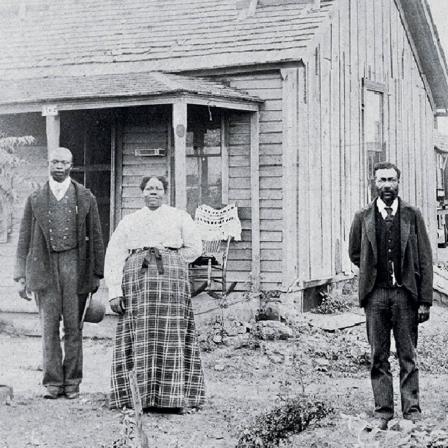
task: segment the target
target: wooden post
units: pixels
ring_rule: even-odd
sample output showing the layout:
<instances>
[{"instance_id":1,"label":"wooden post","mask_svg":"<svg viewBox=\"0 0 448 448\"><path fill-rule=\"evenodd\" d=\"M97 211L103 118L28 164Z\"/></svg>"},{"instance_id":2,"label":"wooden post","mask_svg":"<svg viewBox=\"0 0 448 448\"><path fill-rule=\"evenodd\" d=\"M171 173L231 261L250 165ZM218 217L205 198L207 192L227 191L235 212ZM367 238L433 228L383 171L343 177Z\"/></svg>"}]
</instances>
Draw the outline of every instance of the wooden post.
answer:
<instances>
[{"instance_id":1,"label":"wooden post","mask_svg":"<svg viewBox=\"0 0 448 448\"><path fill-rule=\"evenodd\" d=\"M227 115L223 115L221 121L221 156L222 164L221 168L222 190L222 203L227 205L229 201L229 167L228 144L228 122Z\"/></svg>"},{"instance_id":2,"label":"wooden post","mask_svg":"<svg viewBox=\"0 0 448 448\"><path fill-rule=\"evenodd\" d=\"M302 65L298 69L298 90L297 94L298 108L298 135L300 139L300 143L298 147L298 170L297 174L298 178L298 221L297 252L298 262L297 273L298 279L302 282L310 279L310 226L309 213L303 211L310 211L310 198L308 193L310 173L309 164L309 154L308 152L309 132L307 116L308 108L307 99L308 91L306 79L306 67Z\"/></svg>"},{"instance_id":3,"label":"wooden post","mask_svg":"<svg viewBox=\"0 0 448 448\"><path fill-rule=\"evenodd\" d=\"M251 197L251 219L252 251L252 277L253 287L255 291L258 291L260 287L260 186L259 175L260 177L259 166L259 112L255 112L251 114L250 129L250 175Z\"/></svg>"},{"instance_id":4,"label":"wooden post","mask_svg":"<svg viewBox=\"0 0 448 448\"><path fill-rule=\"evenodd\" d=\"M297 210L298 182L297 178L298 174L298 108L297 101L298 95L297 91L298 87L298 68L281 69L282 81L283 135L283 220L284 224L283 239L283 269L282 284L284 288L288 288L297 277L297 239L298 229Z\"/></svg>"},{"instance_id":5,"label":"wooden post","mask_svg":"<svg viewBox=\"0 0 448 448\"><path fill-rule=\"evenodd\" d=\"M173 109L172 113L173 119L174 143L175 185L175 206L182 209L186 209L187 204L186 185L186 146L187 124L187 105L184 100L180 100L173 104Z\"/></svg>"},{"instance_id":6,"label":"wooden post","mask_svg":"<svg viewBox=\"0 0 448 448\"><path fill-rule=\"evenodd\" d=\"M57 106L53 105L47 105L42 107L42 115L46 117L46 126L47 148L48 154L60 145L60 117L58 113Z\"/></svg>"},{"instance_id":7,"label":"wooden post","mask_svg":"<svg viewBox=\"0 0 448 448\"><path fill-rule=\"evenodd\" d=\"M149 444L147 436L143 429L143 423L142 419L143 411L142 407L141 398L139 391L136 377L135 373L132 369L129 373L129 380L132 398L134 411L135 415L136 427L138 435L139 440L140 448L149 448Z\"/></svg>"}]
</instances>

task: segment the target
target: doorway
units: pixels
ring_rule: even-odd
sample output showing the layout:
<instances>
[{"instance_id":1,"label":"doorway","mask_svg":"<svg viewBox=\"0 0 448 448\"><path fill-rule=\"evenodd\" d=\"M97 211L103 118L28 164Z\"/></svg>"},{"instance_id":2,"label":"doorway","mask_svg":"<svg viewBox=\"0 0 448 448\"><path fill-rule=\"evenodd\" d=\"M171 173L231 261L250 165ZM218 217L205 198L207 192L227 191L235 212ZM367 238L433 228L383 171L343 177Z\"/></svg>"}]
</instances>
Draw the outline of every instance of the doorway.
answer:
<instances>
[{"instance_id":1,"label":"doorway","mask_svg":"<svg viewBox=\"0 0 448 448\"><path fill-rule=\"evenodd\" d=\"M110 215L111 155L113 114L111 110L61 112L61 121L60 145L71 150L73 154L73 168L70 177L91 190L97 200L105 247L108 243L110 232Z\"/></svg>"}]
</instances>

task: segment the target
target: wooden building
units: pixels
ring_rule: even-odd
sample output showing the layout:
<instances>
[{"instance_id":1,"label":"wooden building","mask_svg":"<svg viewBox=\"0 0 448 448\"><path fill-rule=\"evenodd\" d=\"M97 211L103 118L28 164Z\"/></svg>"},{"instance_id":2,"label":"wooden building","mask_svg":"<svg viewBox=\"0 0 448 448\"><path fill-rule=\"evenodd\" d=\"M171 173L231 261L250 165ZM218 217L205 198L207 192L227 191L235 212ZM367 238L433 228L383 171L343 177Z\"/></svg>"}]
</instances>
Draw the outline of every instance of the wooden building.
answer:
<instances>
[{"instance_id":1,"label":"wooden building","mask_svg":"<svg viewBox=\"0 0 448 448\"><path fill-rule=\"evenodd\" d=\"M348 234L354 211L369 201L373 162L386 159L396 162L402 170L401 195L422 209L436 248L435 162L433 136L435 116L446 113L448 105L447 67L426 0L100 0L20 0L0 4L0 130L13 135L34 135L37 143L19 152L29 162L20 169L36 182L45 181L47 149L60 144L71 148L75 156L74 177L89 186L98 197L106 240L122 216L142 206L138 184L145 173L166 174L170 181L170 202L192 213L199 202L215 206L236 201L243 227L242 241L232 245L229 278L245 288L249 280L262 289L279 289L299 294L304 288L337 279L353 271L347 254ZM17 206L10 235L0 245L0 251L5 268L0 275L0 308L11 309L11 274L20 210ZM22 203L29 187L21 186Z\"/></svg>"}]
</instances>

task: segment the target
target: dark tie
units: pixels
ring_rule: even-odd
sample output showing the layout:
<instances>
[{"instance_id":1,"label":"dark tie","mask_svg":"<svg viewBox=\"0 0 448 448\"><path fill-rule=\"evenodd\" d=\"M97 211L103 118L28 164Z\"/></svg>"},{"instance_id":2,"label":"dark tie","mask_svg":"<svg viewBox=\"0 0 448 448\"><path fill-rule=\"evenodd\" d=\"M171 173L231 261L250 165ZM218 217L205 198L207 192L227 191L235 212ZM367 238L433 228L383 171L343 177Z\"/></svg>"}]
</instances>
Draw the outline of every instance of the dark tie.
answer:
<instances>
[{"instance_id":1,"label":"dark tie","mask_svg":"<svg viewBox=\"0 0 448 448\"><path fill-rule=\"evenodd\" d=\"M385 209L387 213L387 217L384 219L388 220L392 220L393 219L392 212L392 207L385 207Z\"/></svg>"}]
</instances>

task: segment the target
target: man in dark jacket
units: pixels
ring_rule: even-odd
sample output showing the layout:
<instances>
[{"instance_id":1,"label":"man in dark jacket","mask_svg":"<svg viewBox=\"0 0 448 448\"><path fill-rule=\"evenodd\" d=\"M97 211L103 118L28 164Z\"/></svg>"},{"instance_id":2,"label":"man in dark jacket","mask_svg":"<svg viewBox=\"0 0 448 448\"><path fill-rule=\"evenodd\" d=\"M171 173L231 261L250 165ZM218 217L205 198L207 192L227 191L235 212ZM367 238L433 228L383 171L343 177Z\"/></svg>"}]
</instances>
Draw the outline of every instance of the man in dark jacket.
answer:
<instances>
[{"instance_id":1,"label":"man in dark jacket","mask_svg":"<svg viewBox=\"0 0 448 448\"><path fill-rule=\"evenodd\" d=\"M43 342L43 384L46 388L45 398L57 398L63 394L69 399L77 398L82 377L82 332L80 328L80 320L87 296L91 292L95 292L103 275L104 251L98 208L95 197L88 189L73 180L69 176L73 160L71 152L65 148L58 148L49 153L50 177L48 182L41 188L33 192L27 199L21 224L18 243L14 279L18 282L20 297L27 298L27 291L34 292L39 309ZM64 359L62 354L60 336L60 322L62 318L64 333Z\"/></svg>"},{"instance_id":2,"label":"man in dark jacket","mask_svg":"<svg viewBox=\"0 0 448 448\"><path fill-rule=\"evenodd\" d=\"M418 324L429 319L429 312L432 301L432 280L433 276L431 247L421 213L398 197L400 171L393 163L383 162L374 166L376 188L378 197L366 207L355 214L350 233L349 252L351 261L359 267L359 294L360 306L365 308L368 340L371 346L371 379L375 404L376 427L386 429L389 420L393 418L394 412L393 382L389 362L391 329L394 335L400 367L400 381L401 405L404 418L414 421L420 418L418 367L416 350L417 342Z\"/></svg>"}]
</instances>

